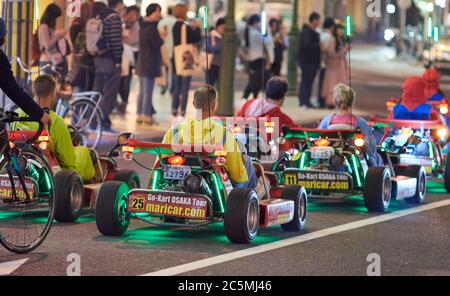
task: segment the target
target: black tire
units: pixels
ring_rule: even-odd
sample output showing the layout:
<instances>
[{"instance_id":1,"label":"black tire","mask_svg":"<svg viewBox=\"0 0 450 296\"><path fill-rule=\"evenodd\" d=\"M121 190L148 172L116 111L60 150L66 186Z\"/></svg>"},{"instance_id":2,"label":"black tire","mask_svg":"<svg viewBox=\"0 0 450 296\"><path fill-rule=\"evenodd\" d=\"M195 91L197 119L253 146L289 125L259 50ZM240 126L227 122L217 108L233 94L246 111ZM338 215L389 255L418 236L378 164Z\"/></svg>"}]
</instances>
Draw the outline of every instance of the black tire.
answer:
<instances>
[{"instance_id":1,"label":"black tire","mask_svg":"<svg viewBox=\"0 0 450 296\"><path fill-rule=\"evenodd\" d=\"M444 182L447 193L450 193L450 152L447 156L445 169L444 174Z\"/></svg>"},{"instance_id":2,"label":"black tire","mask_svg":"<svg viewBox=\"0 0 450 296\"><path fill-rule=\"evenodd\" d=\"M259 220L260 216L259 207L259 201L256 192L250 189L233 189L227 199L224 221L225 232L230 242L240 244L248 244L256 237L259 227Z\"/></svg>"},{"instance_id":3,"label":"black tire","mask_svg":"<svg viewBox=\"0 0 450 296\"><path fill-rule=\"evenodd\" d=\"M307 206L308 202L306 190L302 187L298 186L291 186L283 189L281 197L282 199L294 201L294 208L295 206L294 216L293 220L288 223L280 225L285 231L294 232L300 231L304 229L306 223L307 217Z\"/></svg>"},{"instance_id":4,"label":"black tire","mask_svg":"<svg viewBox=\"0 0 450 296\"><path fill-rule=\"evenodd\" d=\"M96 224L99 231L103 234L109 236L120 236L124 234L128 227L130 219L130 217L127 212L127 197L129 190L128 186L126 183L115 181L111 181L103 184L100 189L97 199L96 208Z\"/></svg>"},{"instance_id":5,"label":"black tire","mask_svg":"<svg viewBox=\"0 0 450 296\"><path fill-rule=\"evenodd\" d=\"M376 168L369 168L368 172L367 172L363 194L366 207L370 212L385 212L388 208L391 200L392 194L392 184L390 171L386 168L382 167L378 167Z\"/></svg>"},{"instance_id":6,"label":"black tire","mask_svg":"<svg viewBox=\"0 0 450 296\"><path fill-rule=\"evenodd\" d=\"M117 181L126 183L129 187L129 189L135 189L140 188L140 178L138 174L135 171L131 170L119 170L114 177L114 181Z\"/></svg>"},{"instance_id":7,"label":"black tire","mask_svg":"<svg viewBox=\"0 0 450 296\"><path fill-rule=\"evenodd\" d=\"M426 172L424 168L420 166L413 165L411 166L406 167L402 175L408 177L413 178L417 178L417 182L416 193L413 197L405 199L405 202L411 204L421 204L424 202L426 194L427 184L427 179Z\"/></svg>"},{"instance_id":8,"label":"black tire","mask_svg":"<svg viewBox=\"0 0 450 296\"><path fill-rule=\"evenodd\" d=\"M57 173L54 179L55 181L56 205L55 220L61 223L74 223L80 216L84 200L84 184L82 179L78 173L71 171L62 171Z\"/></svg>"}]
</instances>

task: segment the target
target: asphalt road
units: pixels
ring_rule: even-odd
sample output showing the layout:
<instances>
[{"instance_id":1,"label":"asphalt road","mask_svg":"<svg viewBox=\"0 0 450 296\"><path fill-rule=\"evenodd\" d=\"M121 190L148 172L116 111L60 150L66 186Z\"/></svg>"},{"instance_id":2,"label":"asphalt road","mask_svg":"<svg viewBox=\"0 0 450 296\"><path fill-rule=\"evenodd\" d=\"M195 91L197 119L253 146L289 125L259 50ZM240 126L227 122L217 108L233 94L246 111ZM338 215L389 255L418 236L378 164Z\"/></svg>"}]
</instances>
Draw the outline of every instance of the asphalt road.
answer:
<instances>
[{"instance_id":1,"label":"asphalt road","mask_svg":"<svg viewBox=\"0 0 450 296\"><path fill-rule=\"evenodd\" d=\"M14 271L13 275L65 275L68 264L68 254L75 253L81 257L81 275L138 275L147 274L222 275L366 275L371 253L379 255L382 275L450 275L450 256L448 249L450 242L450 201L440 181L433 180L428 189L427 201L423 207L412 208L401 201L393 203L388 214L381 215L368 213L361 198L357 197L341 201L311 201L309 208L309 219L305 231L300 233L285 233L278 227L262 229L253 244L246 246L229 244L220 223L197 229L176 229L150 226L133 220L126 234L119 238L104 237L97 230L93 214L89 212L76 224L55 224L45 242L34 252L24 255L14 255L0 248L0 271L3 263L28 258L26 262ZM384 104L387 97L400 95L400 81L355 73L354 87L358 93L358 106L380 115L386 114ZM140 173L144 181L149 174L137 166L132 166ZM142 160L150 165L153 161L147 156L140 156ZM130 166L122 161L120 166Z\"/></svg>"}]
</instances>

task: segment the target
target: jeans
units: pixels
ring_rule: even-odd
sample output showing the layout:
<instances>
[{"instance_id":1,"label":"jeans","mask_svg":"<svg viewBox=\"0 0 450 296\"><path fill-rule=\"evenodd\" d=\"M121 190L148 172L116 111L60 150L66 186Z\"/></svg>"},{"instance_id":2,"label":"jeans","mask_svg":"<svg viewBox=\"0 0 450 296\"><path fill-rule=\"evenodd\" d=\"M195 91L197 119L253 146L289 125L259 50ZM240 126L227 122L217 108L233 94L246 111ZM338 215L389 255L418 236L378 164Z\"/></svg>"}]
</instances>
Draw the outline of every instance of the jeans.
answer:
<instances>
[{"instance_id":1,"label":"jeans","mask_svg":"<svg viewBox=\"0 0 450 296\"><path fill-rule=\"evenodd\" d=\"M257 185L258 180L256 174L252 161L250 157L246 155L243 156L244 160L244 165L246 169L248 177L248 181L244 183L235 184L234 188L239 189L247 189L245 188L251 189L255 189Z\"/></svg>"},{"instance_id":2,"label":"jeans","mask_svg":"<svg viewBox=\"0 0 450 296\"><path fill-rule=\"evenodd\" d=\"M219 78L220 72L220 67L216 65L212 65L210 69L209 70L209 84L213 86L216 86L217 83Z\"/></svg>"},{"instance_id":3,"label":"jeans","mask_svg":"<svg viewBox=\"0 0 450 296\"><path fill-rule=\"evenodd\" d=\"M253 94L253 98L257 98L258 95L262 88L263 88L266 81L266 76L264 66L264 59L258 59L249 63L249 78L248 83L244 91L243 98L248 99L251 93Z\"/></svg>"},{"instance_id":4,"label":"jeans","mask_svg":"<svg viewBox=\"0 0 450 296\"><path fill-rule=\"evenodd\" d=\"M185 116L188 99L188 95L190 87L192 77L190 76L185 77L176 75L174 77L173 93L172 102L172 113L175 117L178 113L178 110L180 106L180 97L181 99L181 115Z\"/></svg>"},{"instance_id":5,"label":"jeans","mask_svg":"<svg viewBox=\"0 0 450 296\"><path fill-rule=\"evenodd\" d=\"M115 66L115 61L109 58L99 57L95 57L95 65L96 73L95 71L94 91L100 92L103 96L101 103L101 108L103 112L104 116L102 123L103 127L107 129L111 127L111 122L109 116L114 108L115 101L116 101L120 85L120 80L121 68Z\"/></svg>"},{"instance_id":6,"label":"jeans","mask_svg":"<svg viewBox=\"0 0 450 296\"><path fill-rule=\"evenodd\" d=\"M320 68L320 64L303 64L300 66L302 71L299 92L299 97L300 105L302 106L304 105L309 107L311 104L310 100L311 98L312 89L317 72Z\"/></svg>"},{"instance_id":7,"label":"jeans","mask_svg":"<svg viewBox=\"0 0 450 296\"><path fill-rule=\"evenodd\" d=\"M323 69L320 69L319 79L318 88L318 99L320 109L325 107L325 99L323 96L323 86L325 78L326 68L321 68Z\"/></svg>"},{"instance_id":8,"label":"jeans","mask_svg":"<svg viewBox=\"0 0 450 296\"><path fill-rule=\"evenodd\" d=\"M127 76L122 76L121 79L120 83L119 94L123 103L127 104L131 87L132 77L132 67L130 67L129 70L129 75Z\"/></svg>"},{"instance_id":9,"label":"jeans","mask_svg":"<svg viewBox=\"0 0 450 296\"><path fill-rule=\"evenodd\" d=\"M152 102L153 90L154 90L155 78L151 77L145 77L139 76L139 92L137 106L137 114L140 115L144 115L151 116L155 113Z\"/></svg>"}]
</instances>

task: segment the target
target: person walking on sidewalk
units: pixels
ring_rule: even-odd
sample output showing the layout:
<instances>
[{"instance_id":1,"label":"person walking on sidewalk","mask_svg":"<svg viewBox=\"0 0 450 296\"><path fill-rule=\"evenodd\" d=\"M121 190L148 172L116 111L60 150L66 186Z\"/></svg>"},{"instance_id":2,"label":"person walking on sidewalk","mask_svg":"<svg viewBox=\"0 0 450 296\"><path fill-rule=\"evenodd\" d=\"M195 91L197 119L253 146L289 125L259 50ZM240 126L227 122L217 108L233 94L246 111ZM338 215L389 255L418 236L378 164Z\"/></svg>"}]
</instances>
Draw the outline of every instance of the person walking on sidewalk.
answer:
<instances>
[{"instance_id":1,"label":"person walking on sidewalk","mask_svg":"<svg viewBox=\"0 0 450 296\"><path fill-rule=\"evenodd\" d=\"M225 18L219 18L216 23L215 29L212 30L208 39L207 40L208 52L213 55L212 61L212 65L209 65L209 85L215 86L218 81L220 72L221 52L221 47L222 37L225 31Z\"/></svg>"},{"instance_id":2,"label":"person walking on sidewalk","mask_svg":"<svg viewBox=\"0 0 450 296\"><path fill-rule=\"evenodd\" d=\"M160 76L162 63L161 48L164 42L157 28L158 22L161 16L161 7L157 4L150 4L146 10L146 16L141 24L141 27L139 37L140 41L139 50L139 54L136 68L136 72L139 77L140 86L137 107L137 123L139 124L143 123L149 125L154 124L153 116L155 112L152 102L153 90L154 90L155 78Z\"/></svg>"},{"instance_id":3,"label":"person walking on sidewalk","mask_svg":"<svg viewBox=\"0 0 450 296\"><path fill-rule=\"evenodd\" d=\"M188 5L180 3L176 5L173 10L173 13L177 20L173 28L174 48L182 43L182 30L183 26L186 26L187 36L186 44L197 44L201 39L201 32L200 28L201 24L198 20L193 20L190 25L186 24L185 22L188 10ZM172 64L175 74L172 101L172 114L175 118L178 114L185 117L188 99L188 95L191 83L192 76L184 76L178 75L174 57L172 59ZM182 110L178 113L180 108Z\"/></svg>"},{"instance_id":4,"label":"person walking on sidewalk","mask_svg":"<svg viewBox=\"0 0 450 296\"><path fill-rule=\"evenodd\" d=\"M122 39L122 24L120 16L125 7L122 0L108 0L109 8L105 9L100 12L100 16L103 21L103 29L101 42L104 47L104 53L98 54L95 58L95 73L94 90L103 94L103 98L101 104L101 108L104 115L102 124L103 128L106 132L114 132L111 127L112 123L109 117L114 107L117 97L120 85L123 48Z\"/></svg>"},{"instance_id":5,"label":"person walking on sidewalk","mask_svg":"<svg viewBox=\"0 0 450 296\"><path fill-rule=\"evenodd\" d=\"M166 16L162 18L158 24L158 29L162 36L166 36L164 39L164 43L162 51L166 53L167 59L168 61L171 61L173 57L174 46L173 35L173 28L177 20L173 15L173 7L169 7ZM174 71L169 62L169 65L164 65L166 80L165 85L162 91L162 95L169 89L172 94L173 90Z\"/></svg>"},{"instance_id":6,"label":"person walking on sidewalk","mask_svg":"<svg viewBox=\"0 0 450 296\"><path fill-rule=\"evenodd\" d=\"M319 108L323 109L326 106L325 101L325 97L323 94L323 86L325 78L327 64L328 52L333 36L335 26L335 22L333 18L327 17L324 22L323 29L320 35L321 43L321 67L319 76L318 97Z\"/></svg>"},{"instance_id":7,"label":"person walking on sidewalk","mask_svg":"<svg viewBox=\"0 0 450 296\"><path fill-rule=\"evenodd\" d=\"M287 46L283 32L282 27L280 20L272 18L269 23L274 44L274 60L271 66L271 74L274 76L281 76L281 68L282 70L284 51L286 50Z\"/></svg>"},{"instance_id":8,"label":"person walking on sidewalk","mask_svg":"<svg viewBox=\"0 0 450 296\"><path fill-rule=\"evenodd\" d=\"M309 17L309 23L304 25L300 34L299 43L300 41L298 56L298 60L301 71L301 81L299 91L299 99L301 107L311 108L313 107L310 101L311 97L312 89L317 72L320 68L321 58L320 35L316 30L320 26L321 18L320 14L313 12Z\"/></svg>"},{"instance_id":9,"label":"person walking on sidewalk","mask_svg":"<svg viewBox=\"0 0 450 296\"><path fill-rule=\"evenodd\" d=\"M333 37L329 45L327 56L327 70L325 75L324 88L323 94L326 99L326 104L328 108L333 109L335 108L335 101L333 98L333 90L337 84L344 84L348 83L348 72L346 56L348 51L348 48L345 42L344 32L344 28L342 24L337 24L334 30Z\"/></svg>"}]
</instances>

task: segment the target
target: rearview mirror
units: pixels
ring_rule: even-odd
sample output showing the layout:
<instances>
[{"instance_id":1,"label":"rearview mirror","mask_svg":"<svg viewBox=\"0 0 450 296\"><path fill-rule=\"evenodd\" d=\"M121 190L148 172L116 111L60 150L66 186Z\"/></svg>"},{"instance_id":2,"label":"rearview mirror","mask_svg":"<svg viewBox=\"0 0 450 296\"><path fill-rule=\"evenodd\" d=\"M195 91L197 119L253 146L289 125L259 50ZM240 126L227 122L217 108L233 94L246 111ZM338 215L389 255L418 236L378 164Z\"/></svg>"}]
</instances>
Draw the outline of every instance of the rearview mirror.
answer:
<instances>
[{"instance_id":1,"label":"rearview mirror","mask_svg":"<svg viewBox=\"0 0 450 296\"><path fill-rule=\"evenodd\" d=\"M134 138L134 134L132 133L123 133L118 136L118 144L120 145L124 145L128 143L128 140Z\"/></svg>"}]
</instances>

